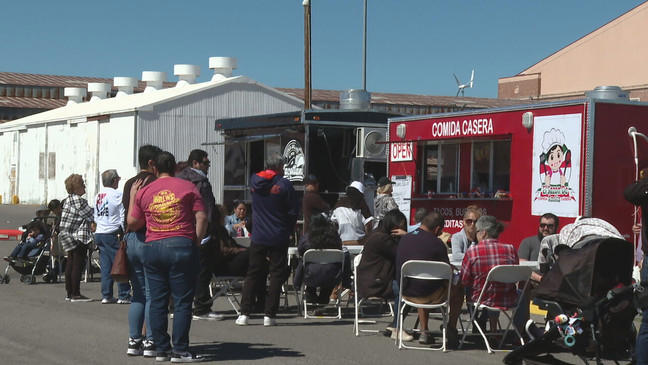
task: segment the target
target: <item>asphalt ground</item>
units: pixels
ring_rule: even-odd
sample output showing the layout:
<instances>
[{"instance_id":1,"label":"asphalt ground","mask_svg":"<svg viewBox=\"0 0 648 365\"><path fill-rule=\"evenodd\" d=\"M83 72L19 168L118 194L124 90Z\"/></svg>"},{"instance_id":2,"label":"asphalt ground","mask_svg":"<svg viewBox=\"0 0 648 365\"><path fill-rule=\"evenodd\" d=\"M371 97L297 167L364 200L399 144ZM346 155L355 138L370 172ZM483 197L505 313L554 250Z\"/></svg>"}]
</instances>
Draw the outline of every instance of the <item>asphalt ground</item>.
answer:
<instances>
[{"instance_id":1,"label":"asphalt ground","mask_svg":"<svg viewBox=\"0 0 648 365\"><path fill-rule=\"evenodd\" d=\"M262 316L252 316L249 326L241 327L234 324L236 315L225 298L215 300L213 309L227 315L224 321L192 321L190 336L192 351L207 356L208 363L319 364L416 364L429 363L460 364L501 364L505 353L488 354L479 336L470 336L465 349L445 352L433 351L399 350L392 340L380 334L362 334L358 337L353 335L353 305L345 308L343 320L325 319L304 319L297 315L295 295L288 296L289 307L279 312L277 327L262 327ZM32 286L20 282L18 273L10 269L10 284L0 284L0 364L151 364L155 359L126 356L128 326L127 321L128 305L100 305L100 281L81 283L81 293L97 300L89 303L70 303L65 301L64 283L44 283L40 276ZM0 228L14 228L29 221L33 215L34 207L0 205ZM17 241L0 241L0 256L4 258L15 246ZM384 329L390 322L391 317L380 317L376 325L365 325L361 328ZM431 319L430 329L439 328L440 320ZM415 316L408 316L405 328L413 326ZM577 359L570 356L560 356L564 360L577 364ZM0 274L4 274L5 262L0 260Z\"/></svg>"}]
</instances>

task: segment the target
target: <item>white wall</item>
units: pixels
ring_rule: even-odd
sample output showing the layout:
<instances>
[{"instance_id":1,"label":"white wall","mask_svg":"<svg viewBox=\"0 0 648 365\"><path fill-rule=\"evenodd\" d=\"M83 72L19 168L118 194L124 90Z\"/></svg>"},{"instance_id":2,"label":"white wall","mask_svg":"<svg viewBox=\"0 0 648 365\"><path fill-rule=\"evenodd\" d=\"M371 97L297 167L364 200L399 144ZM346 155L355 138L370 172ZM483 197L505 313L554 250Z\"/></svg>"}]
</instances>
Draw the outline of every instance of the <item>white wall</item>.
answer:
<instances>
[{"instance_id":1,"label":"white wall","mask_svg":"<svg viewBox=\"0 0 648 365\"><path fill-rule=\"evenodd\" d=\"M118 173L122 178L120 185L121 190L125 182L130 178L136 175L138 170L136 157L135 144L134 113L123 115L117 115L111 116L109 122L103 122L99 123L100 134L98 175L99 183L101 184L100 174L104 171L110 169L116 169Z\"/></svg>"},{"instance_id":2,"label":"white wall","mask_svg":"<svg viewBox=\"0 0 648 365\"><path fill-rule=\"evenodd\" d=\"M6 132L0 135L0 194L2 197L2 203L7 204L11 203L11 199L15 192L15 175L12 177L12 168L15 172L15 165L17 158L16 154L14 151L14 137L16 141L15 145L17 145L17 136L18 132L12 132Z\"/></svg>"},{"instance_id":3,"label":"white wall","mask_svg":"<svg viewBox=\"0 0 648 365\"><path fill-rule=\"evenodd\" d=\"M45 154L45 128L42 124L41 126L30 127L25 131L19 131L19 149L18 184L17 194L20 199L21 203L38 204L44 203L46 199L44 186L45 186L46 171L40 164L39 158L41 153Z\"/></svg>"}]
</instances>

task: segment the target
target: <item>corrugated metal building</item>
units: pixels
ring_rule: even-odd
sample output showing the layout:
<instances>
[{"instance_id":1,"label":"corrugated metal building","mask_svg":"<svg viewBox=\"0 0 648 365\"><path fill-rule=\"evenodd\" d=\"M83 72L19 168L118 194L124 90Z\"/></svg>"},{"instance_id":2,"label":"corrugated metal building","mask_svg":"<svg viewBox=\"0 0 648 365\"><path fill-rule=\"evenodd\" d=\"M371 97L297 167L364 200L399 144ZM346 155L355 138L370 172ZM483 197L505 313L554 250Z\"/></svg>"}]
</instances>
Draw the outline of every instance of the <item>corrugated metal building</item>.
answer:
<instances>
[{"instance_id":1,"label":"corrugated metal building","mask_svg":"<svg viewBox=\"0 0 648 365\"><path fill-rule=\"evenodd\" d=\"M176 87L108 98L74 104L33 115L0 125L0 194L6 204L16 195L22 203L44 203L51 199L66 197L64 181L71 173L81 174L86 182L88 196L93 196L100 189L100 172L114 167L122 177L129 178L137 173L137 150L143 144L154 144L175 154L178 161L185 160L192 149L201 148L209 153L212 164L209 174L217 201L222 201L224 146L213 142L223 141L214 129L214 121L218 119L301 110L303 104L301 100L242 76L231 77L227 74L214 76L211 81L195 84L180 81Z\"/></svg>"}]
</instances>

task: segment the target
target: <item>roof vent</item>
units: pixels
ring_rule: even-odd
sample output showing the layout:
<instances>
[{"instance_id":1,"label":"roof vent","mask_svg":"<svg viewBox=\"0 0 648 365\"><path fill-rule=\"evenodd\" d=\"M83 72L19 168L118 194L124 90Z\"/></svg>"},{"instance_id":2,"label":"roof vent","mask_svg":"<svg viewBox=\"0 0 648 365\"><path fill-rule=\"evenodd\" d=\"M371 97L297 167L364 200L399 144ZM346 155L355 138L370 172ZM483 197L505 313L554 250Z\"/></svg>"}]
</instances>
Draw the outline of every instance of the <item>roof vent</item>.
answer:
<instances>
[{"instance_id":1,"label":"roof vent","mask_svg":"<svg viewBox=\"0 0 648 365\"><path fill-rule=\"evenodd\" d=\"M590 98L595 99L614 101L629 101L629 93L623 90L618 86L597 86L592 91L586 92L586 96Z\"/></svg>"},{"instance_id":2,"label":"roof vent","mask_svg":"<svg viewBox=\"0 0 648 365\"><path fill-rule=\"evenodd\" d=\"M134 87L138 85L138 80L132 77L114 77L113 81L113 85L119 89L115 97L119 97L132 94L134 89Z\"/></svg>"},{"instance_id":3,"label":"roof vent","mask_svg":"<svg viewBox=\"0 0 648 365\"><path fill-rule=\"evenodd\" d=\"M209 68L214 70L214 74L212 77L211 81L221 81L231 76L233 70L237 68L237 62L236 58L228 57L209 57Z\"/></svg>"},{"instance_id":4,"label":"roof vent","mask_svg":"<svg viewBox=\"0 0 648 365\"><path fill-rule=\"evenodd\" d=\"M195 83L196 78L200 75L200 67L196 65L182 64L175 64L174 67L174 75L178 76L179 80L176 85L176 87L179 87Z\"/></svg>"},{"instance_id":5,"label":"roof vent","mask_svg":"<svg viewBox=\"0 0 648 365\"><path fill-rule=\"evenodd\" d=\"M368 110L370 107L371 97L370 93L363 89L351 89L340 92L340 109L345 110Z\"/></svg>"},{"instance_id":6,"label":"roof vent","mask_svg":"<svg viewBox=\"0 0 648 365\"><path fill-rule=\"evenodd\" d=\"M64 96L68 98L68 101L66 105L70 105L80 103L82 102L84 97L87 95L86 90L85 88L66 87L65 89L64 87Z\"/></svg>"},{"instance_id":7,"label":"roof vent","mask_svg":"<svg viewBox=\"0 0 648 365\"><path fill-rule=\"evenodd\" d=\"M142 81L147 83L144 93L149 92L161 89L163 88L163 82L166 81L166 72L148 71L142 71Z\"/></svg>"},{"instance_id":8,"label":"roof vent","mask_svg":"<svg viewBox=\"0 0 648 365\"><path fill-rule=\"evenodd\" d=\"M108 94L111 90L111 84L105 83L88 83L88 92L92 93L92 97L91 97L90 101L96 101L101 100L106 98Z\"/></svg>"}]
</instances>

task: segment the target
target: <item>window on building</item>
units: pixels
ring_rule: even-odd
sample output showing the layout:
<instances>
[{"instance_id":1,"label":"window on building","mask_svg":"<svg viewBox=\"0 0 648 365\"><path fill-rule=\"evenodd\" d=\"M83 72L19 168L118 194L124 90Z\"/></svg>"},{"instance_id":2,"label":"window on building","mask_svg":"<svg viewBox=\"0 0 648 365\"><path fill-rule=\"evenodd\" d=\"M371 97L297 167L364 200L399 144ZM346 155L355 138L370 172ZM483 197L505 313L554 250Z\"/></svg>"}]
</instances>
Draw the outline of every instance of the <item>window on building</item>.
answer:
<instances>
[{"instance_id":1,"label":"window on building","mask_svg":"<svg viewBox=\"0 0 648 365\"><path fill-rule=\"evenodd\" d=\"M483 142L474 142L472 148L472 163L471 192L479 193L486 197L492 196L499 190L509 191L510 171L510 141L487 141Z\"/></svg>"},{"instance_id":2,"label":"window on building","mask_svg":"<svg viewBox=\"0 0 648 365\"><path fill-rule=\"evenodd\" d=\"M423 172L422 193L427 193L450 194L458 192L459 172L459 144L432 144L423 147Z\"/></svg>"}]
</instances>

